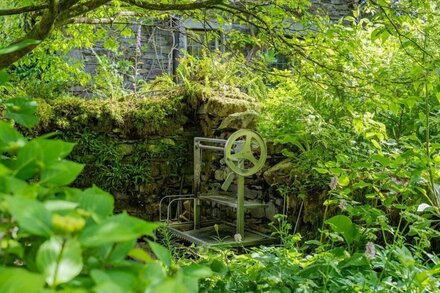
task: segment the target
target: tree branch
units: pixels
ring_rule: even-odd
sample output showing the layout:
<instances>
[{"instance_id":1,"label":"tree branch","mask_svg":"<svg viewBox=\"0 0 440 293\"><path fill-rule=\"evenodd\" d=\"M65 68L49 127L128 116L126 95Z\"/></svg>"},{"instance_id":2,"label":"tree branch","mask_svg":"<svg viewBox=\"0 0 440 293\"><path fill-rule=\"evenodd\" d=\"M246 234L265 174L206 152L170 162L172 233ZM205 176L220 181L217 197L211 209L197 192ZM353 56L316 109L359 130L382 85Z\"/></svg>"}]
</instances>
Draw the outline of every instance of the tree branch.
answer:
<instances>
[{"instance_id":1,"label":"tree branch","mask_svg":"<svg viewBox=\"0 0 440 293\"><path fill-rule=\"evenodd\" d=\"M100 7L112 1L110 0L91 0L91 1L83 3L78 4L73 6L69 9L61 12L57 19L56 23L55 25L59 27L68 23L70 23L72 18L83 15Z\"/></svg>"},{"instance_id":2,"label":"tree branch","mask_svg":"<svg viewBox=\"0 0 440 293\"><path fill-rule=\"evenodd\" d=\"M43 10L48 8L50 6L47 4L42 4L40 5L36 5L21 7L17 8L1 9L0 10L0 16L3 16L20 14L28 12L38 11Z\"/></svg>"},{"instance_id":3,"label":"tree branch","mask_svg":"<svg viewBox=\"0 0 440 293\"><path fill-rule=\"evenodd\" d=\"M171 4L153 3L142 0L122 0L125 2L144 9L159 11L168 11L177 10L181 11L186 10L193 10L207 8L214 8L218 5L222 4L224 0L208 0L196 2L179 4Z\"/></svg>"},{"instance_id":4,"label":"tree branch","mask_svg":"<svg viewBox=\"0 0 440 293\"><path fill-rule=\"evenodd\" d=\"M52 31L54 22L57 16L58 6L58 0L50 0L49 10L43 15L41 19L25 37L14 43L15 44L22 42L29 39L36 40L44 40L50 33ZM21 58L25 55L30 52L39 44L35 43L31 44L31 45L21 48L16 51L9 53L0 55L0 69L5 68L9 66Z\"/></svg>"}]
</instances>

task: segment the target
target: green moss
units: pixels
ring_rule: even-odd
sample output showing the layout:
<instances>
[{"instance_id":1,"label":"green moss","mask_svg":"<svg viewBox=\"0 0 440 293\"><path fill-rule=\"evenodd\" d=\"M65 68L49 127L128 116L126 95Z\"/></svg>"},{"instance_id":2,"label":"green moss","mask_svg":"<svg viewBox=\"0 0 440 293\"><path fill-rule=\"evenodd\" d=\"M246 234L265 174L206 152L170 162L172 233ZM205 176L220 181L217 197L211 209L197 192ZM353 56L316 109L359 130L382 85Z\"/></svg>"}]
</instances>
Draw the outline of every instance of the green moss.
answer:
<instances>
[{"instance_id":1,"label":"green moss","mask_svg":"<svg viewBox=\"0 0 440 293\"><path fill-rule=\"evenodd\" d=\"M114 133L122 137L131 138L141 138L149 135L170 134L180 131L182 126L187 120L184 114L184 105L181 101L181 97L165 97L139 98L127 97L115 100L92 99L88 100L76 97L60 98L48 101L39 100L38 115L40 117L41 123L37 126L36 131L38 133L50 132L55 130L72 131L82 131L85 129L100 133Z\"/></svg>"}]
</instances>

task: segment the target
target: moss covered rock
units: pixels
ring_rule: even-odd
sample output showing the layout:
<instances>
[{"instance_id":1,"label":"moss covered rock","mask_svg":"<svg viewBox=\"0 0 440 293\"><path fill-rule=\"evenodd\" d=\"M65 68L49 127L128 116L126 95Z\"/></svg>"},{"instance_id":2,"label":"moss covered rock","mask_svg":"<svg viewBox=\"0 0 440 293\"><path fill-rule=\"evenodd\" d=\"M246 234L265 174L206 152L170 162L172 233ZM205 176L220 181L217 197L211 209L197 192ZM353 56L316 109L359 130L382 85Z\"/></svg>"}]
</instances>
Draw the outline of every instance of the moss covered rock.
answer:
<instances>
[{"instance_id":1,"label":"moss covered rock","mask_svg":"<svg viewBox=\"0 0 440 293\"><path fill-rule=\"evenodd\" d=\"M38 100L38 113L41 123L34 129L38 133L43 133L56 130L71 131L83 131L85 128L98 133L114 134L127 138L139 138L151 135L157 135L174 133L182 131L182 126L188 119L185 114L185 104L181 102L181 97L174 97L165 96L161 97L155 97L141 98L127 97L115 100L107 99L85 99L77 97L60 98L48 101L42 100Z\"/></svg>"}]
</instances>

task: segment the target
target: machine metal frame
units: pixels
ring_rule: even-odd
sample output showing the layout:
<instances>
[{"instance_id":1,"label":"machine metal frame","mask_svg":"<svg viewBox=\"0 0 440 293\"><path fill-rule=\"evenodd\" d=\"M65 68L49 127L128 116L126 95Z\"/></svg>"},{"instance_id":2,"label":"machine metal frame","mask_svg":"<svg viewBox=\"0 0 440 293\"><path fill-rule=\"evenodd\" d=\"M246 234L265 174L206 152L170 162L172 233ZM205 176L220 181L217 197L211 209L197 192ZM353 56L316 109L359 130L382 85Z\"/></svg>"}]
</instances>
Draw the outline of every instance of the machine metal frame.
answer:
<instances>
[{"instance_id":1,"label":"machine metal frame","mask_svg":"<svg viewBox=\"0 0 440 293\"><path fill-rule=\"evenodd\" d=\"M235 246L265 244L274 242L274 238L256 231L245 228L245 210L253 208L266 208L267 204L245 200L244 177L252 175L259 171L264 165L267 155L266 145L263 140L257 133L250 130L242 129L233 133L227 140L222 139L199 137L194 137L194 171L193 194L187 195L168 195L161 199L159 206L160 214L160 220L162 220L162 210L165 200L168 200L167 211L167 220L170 229L175 235L190 242L200 245L228 245ZM210 150L224 153L225 164L232 170L221 187L226 192L211 193L201 193L201 171L202 155L204 150ZM231 222L201 221L201 206L204 201L209 201L213 203L236 209L236 230ZM193 214L192 221L179 222L179 217L172 219L171 214L172 205L176 202L181 209L181 202L189 200L193 201ZM235 198L226 193L235 176L237 179L237 194ZM219 238L218 228L227 232L225 239L213 239L213 224L217 224L217 238ZM253 143L257 145L260 153L258 159L254 156L252 147Z\"/></svg>"}]
</instances>

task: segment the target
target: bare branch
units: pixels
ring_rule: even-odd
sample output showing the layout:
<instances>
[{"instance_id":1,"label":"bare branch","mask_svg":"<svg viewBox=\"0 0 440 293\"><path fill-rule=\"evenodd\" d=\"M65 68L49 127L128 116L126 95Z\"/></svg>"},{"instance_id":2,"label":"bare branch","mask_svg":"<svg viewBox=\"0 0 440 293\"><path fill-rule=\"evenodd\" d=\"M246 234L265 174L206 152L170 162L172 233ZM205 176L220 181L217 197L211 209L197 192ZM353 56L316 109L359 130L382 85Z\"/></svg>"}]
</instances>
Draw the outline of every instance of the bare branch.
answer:
<instances>
[{"instance_id":1,"label":"bare branch","mask_svg":"<svg viewBox=\"0 0 440 293\"><path fill-rule=\"evenodd\" d=\"M36 5L21 7L17 8L1 9L0 10L0 16L3 16L20 14L28 12L31 12L43 10L48 8L50 6L47 4L42 4L40 5Z\"/></svg>"}]
</instances>

